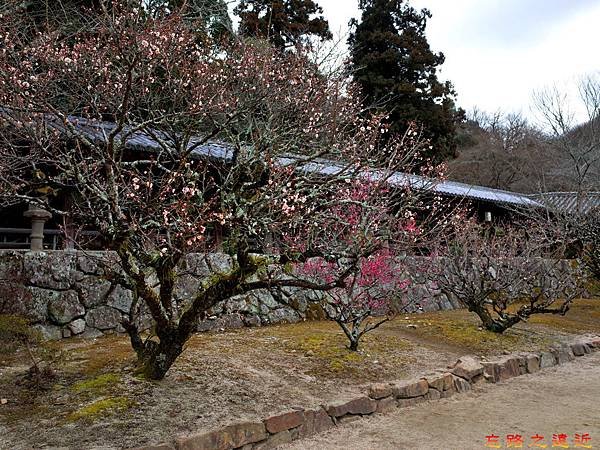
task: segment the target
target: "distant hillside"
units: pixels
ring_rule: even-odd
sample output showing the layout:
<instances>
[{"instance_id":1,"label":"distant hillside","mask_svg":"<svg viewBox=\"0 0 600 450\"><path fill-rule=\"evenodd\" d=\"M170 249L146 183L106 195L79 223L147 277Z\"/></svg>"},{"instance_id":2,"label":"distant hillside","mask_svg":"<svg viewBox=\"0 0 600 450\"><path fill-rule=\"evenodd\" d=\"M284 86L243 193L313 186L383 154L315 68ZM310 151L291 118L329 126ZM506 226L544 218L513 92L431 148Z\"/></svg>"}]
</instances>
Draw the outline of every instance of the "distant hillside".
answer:
<instances>
[{"instance_id":1,"label":"distant hillside","mask_svg":"<svg viewBox=\"0 0 600 450\"><path fill-rule=\"evenodd\" d=\"M502 117L496 116L483 121L471 120L464 124L460 132L460 144L457 158L449 162L449 178L458 181L518 192L533 193L543 191L575 191L579 189L600 190L600 118L572 129L569 133L558 138L551 138L528 125L526 121L519 116Z\"/></svg>"}]
</instances>

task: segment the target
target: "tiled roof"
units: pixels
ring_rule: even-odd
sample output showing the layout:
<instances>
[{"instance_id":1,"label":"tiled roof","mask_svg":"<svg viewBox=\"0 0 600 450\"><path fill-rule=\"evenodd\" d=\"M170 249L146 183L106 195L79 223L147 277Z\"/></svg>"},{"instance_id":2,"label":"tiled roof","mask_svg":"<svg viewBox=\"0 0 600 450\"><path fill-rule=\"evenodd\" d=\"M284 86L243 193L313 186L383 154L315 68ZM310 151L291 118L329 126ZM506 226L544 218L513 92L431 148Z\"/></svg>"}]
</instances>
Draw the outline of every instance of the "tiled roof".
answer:
<instances>
[{"instance_id":1,"label":"tiled roof","mask_svg":"<svg viewBox=\"0 0 600 450\"><path fill-rule=\"evenodd\" d=\"M442 195L467 198L501 204L513 205L525 207L541 207L542 205L536 201L522 194L475 185L468 184L447 180L436 183L429 180L432 190ZM400 174L404 177L408 177L414 180L418 183L424 183L424 177L406 174Z\"/></svg>"},{"instance_id":2,"label":"tiled roof","mask_svg":"<svg viewBox=\"0 0 600 450\"><path fill-rule=\"evenodd\" d=\"M550 208L559 210L564 212L573 213L577 212L586 213L595 208L600 208L600 192L592 192L580 194L576 192L546 192L548 193L534 194L530 196L530 197Z\"/></svg>"},{"instance_id":3,"label":"tiled roof","mask_svg":"<svg viewBox=\"0 0 600 450\"><path fill-rule=\"evenodd\" d=\"M543 207L543 205L534 199L522 194L480 186L467 184L453 181L440 181L417 175L405 173L397 172L387 179L392 185L400 187L409 186L414 189L428 189L441 195L485 201L499 204L512 205L522 207ZM327 160L322 159L308 163L300 168L309 172L318 172L322 174L335 174L340 173L346 168L342 164ZM281 159L283 164L289 164L297 160L294 156L289 156ZM372 177L377 176L376 171L368 176Z\"/></svg>"},{"instance_id":4,"label":"tiled roof","mask_svg":"<svg viewBox=\"0 0 600 450\"><path fill-rule=\"evenodd\" d=\"M125 146L131 150L148 151L159 151L163 148L159 142L172 143L176 136L159 131L146 129L133 131L131 127L125 126L122 131L117 134L116 139L125 139ZM82 134L91 141L98 142L102 142L106 140L108 136L116 127L115 123L103 121L95 121L73 116L69 116L69 120L77 130L77 132ZM205 157L212 157L218 159L230 159L233 155L233 149L231 145L226 144L215 141L203 142L203 138L191 138L188 143L188 148L194 154ZM54 128L59 129L68 136L74 135L64 124L55 121L51 121L47 124Z\"/></svg>"},{"instance_id":5,"label":"tiled roof","mask_svg":"<svg viewBox=\"0 0 600 450\"><path fill-rule=\"evenodd\" d=\"M499 204L512 205L523 207L542 207L543 205L534 198L522 194L452 181L439 181L416 175L397 172L388 179L393 186L409 186L416 189L429 189L442 195L490 202ZM127 126L116 136L125 139L125 145L133 150L160 151L161 147L159 141L170 142L176 137L157 131L133 131ZM193 154L202 157L211 157L228 160L233 157L233 146L227 143L212 141L203 143L201 138L192 138L188 144L188 149L192 149ZM116 125L110 122L93 121L72 116L68 118L74 126L89 139L95 141L104 141ZM324 159L318 159L300 166L299 170L326 175L336 174L347 171L347 167L338 162ZM299 157L295 155L279 157L279 163L283 165L297 163ZM73 133L61 123L49 123L69 135ZM377 176L375 172L369 176Z\"/></svg>"}]
</instances>

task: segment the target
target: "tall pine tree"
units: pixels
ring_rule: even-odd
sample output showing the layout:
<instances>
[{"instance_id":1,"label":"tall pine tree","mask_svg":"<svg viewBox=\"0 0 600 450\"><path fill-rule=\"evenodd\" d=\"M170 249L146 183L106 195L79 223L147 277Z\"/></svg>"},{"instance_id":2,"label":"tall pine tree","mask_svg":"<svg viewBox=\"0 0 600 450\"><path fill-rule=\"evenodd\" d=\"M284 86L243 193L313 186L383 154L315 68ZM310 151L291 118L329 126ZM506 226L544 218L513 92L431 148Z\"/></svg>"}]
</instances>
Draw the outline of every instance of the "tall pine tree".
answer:
<instances>
[{"instance_id":1,"label":"tall pine tree","mask_svg":"<svg viewBox=\"0 0 600 450\"><path fill-rule=\"evenodd\" d=\"M362 17L360 22L354 20L350 23L353 29L348 41L351 53L354 80L361 86L367 106L373 105L389 113L389 121L393 131L403 133L412 121L422 126L424 136L430 139L433 148L428 156L437 162L456 155L456 128L465 113L454 105L455 92L450 82L441 83L437 77L437 68L445 61L444 54L432 52L425 35L426 24L432 13L425 9L417 11L403 0L359 0Z\"/></svg>"},{"instance_id":2,"label":"tall pine tree","mask_svg":"<svg viewBox=\"0 0 600 450\"><path fill-rule=\"evenodd\" d=\"M234 10L240 18L239 31L241 35L267 38L273 45L282 50L300 44L307 44L309 36L315 36L325 41L332 37L327 20L322 16L323 10L312 0L241 0Z\"/></svg>"}]
</instances>

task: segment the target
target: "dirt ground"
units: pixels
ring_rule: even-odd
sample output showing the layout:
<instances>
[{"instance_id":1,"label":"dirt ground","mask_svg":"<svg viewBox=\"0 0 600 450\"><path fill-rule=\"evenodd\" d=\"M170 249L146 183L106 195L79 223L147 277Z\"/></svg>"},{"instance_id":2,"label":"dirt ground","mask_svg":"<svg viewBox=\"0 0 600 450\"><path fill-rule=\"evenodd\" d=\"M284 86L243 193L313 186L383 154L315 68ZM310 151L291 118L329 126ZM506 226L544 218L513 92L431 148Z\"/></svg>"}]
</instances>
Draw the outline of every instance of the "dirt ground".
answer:
<instances>
[{"instance_id":1,"label":"dirt ground","mask_svg":"<svg viewBox=\"0 0 600 450\"><path fill-rule=\"evenodd\" d=\"M366 336L359 353L347 351L345 338L336 325L328 322L312 322L196 335L163 382L148 382L133 375L135 359L125 336L112 336L90 341L71 339L52 344L50 349L60 354L56 378L47 383L46 390L35 390L22 380L28 366L25 351L0 354L0 397L8 401L0 406L0 449L18 449L52 447L87 448L99 446L120 448L159 442L175 435L212 429L238 420L259 418L295 407L314 407L328 401L363 392L366 384L375 381L389 381L412 377L454 362L460 355L471 354L488 357L505 352L543 349L556 342L573 340L575 335L600 333L600 300L580 300L566 317L543 317L518 326L501 336L477 329L477 319L464 310L402 316Z\"/></svg>"},{"instance_id":2,"label":"dirt ground","mask_svg":"<svg viewBox=\"0 0 600 450\"><path fill-rule=\"evenodd\" d=\"M496 385L482 384L470 393L459 395L433 403L428 403L397 411L391 414L374 416L343 425L332 431L283 447L287 450L383 450L458 449L465 450L486 448L487 436L496 435L501 448L508 448L507 435L521 435L523 439L522 449L536 442L530 438L535 435L544 436L542 443L549 448L553 448L553 435L566 434L568 448L600 448L600 354L596 353L564 365L551 368L535 374L518 377ZM576 442L576 434L582 436Z\"/></svg>"}]
</instances>

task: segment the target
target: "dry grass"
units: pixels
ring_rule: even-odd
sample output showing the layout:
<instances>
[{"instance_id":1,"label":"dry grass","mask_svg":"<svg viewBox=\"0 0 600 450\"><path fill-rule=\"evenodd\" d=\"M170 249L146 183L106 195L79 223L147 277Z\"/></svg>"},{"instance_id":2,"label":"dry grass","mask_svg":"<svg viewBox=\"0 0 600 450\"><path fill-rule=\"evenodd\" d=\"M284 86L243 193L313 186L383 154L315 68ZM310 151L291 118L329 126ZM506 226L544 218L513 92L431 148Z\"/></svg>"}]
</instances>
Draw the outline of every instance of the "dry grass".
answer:
<instances>
[{"instance_id":1,"label":"dry grass","mask_svg":"<svg viewBox=\"0 0 600 450\"><path fill-rule=\"evenodd\" d=\"M365 383L406 378L445 366L463 354L493 355L508 351L542 349L560 340L570 340L577 334L600 333L600 300L578 300L566 316L538 316L500 335L478 329L478 317L464 310L406 315L386 324L363 339L360 352L349 352L345 336L335 323L327 322L310 322L196 335L189 342L187 348L163 382L155 383L141 380L132 375L136 359L125 336L111 336L91 341L73 339L52 343L53 347L64 355L58 378L50 391L33 393L17 383L25 369L22 351L0 356L0 390L9 403L0 407L0 421L8 427L11 449L46 445L88 447L101 442L106 445L127 447L147 442L157 442L172 434L221 425L235 420L259 417L294 406L312 407L327 401L363 391Z\"/></svg>"},{"instance_id":2,"label":"dry grass","mask_svg":"<svg viewBox=\"0 0 600 450\"><path fill-rule=\"evenodd\" d=\"M407 328L406 332L428 342L442 342L458 351L469 352L488 356L506 352L522 350L531 351L547 348L550 344L559 340L568 340L571 335L600 333L600 299L577 299L566 316L546 314L533 316L527 323L521 323L501 334L494 333L481 329L478 317L466 310L459 310L428 313L417 315L409 315L405 323L417 325L416 329Z\"/></svg>"}]
</instances>

